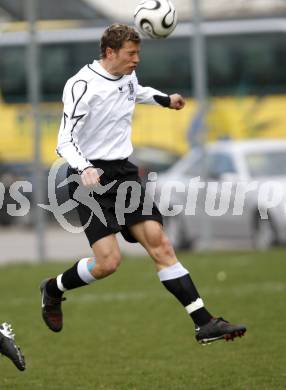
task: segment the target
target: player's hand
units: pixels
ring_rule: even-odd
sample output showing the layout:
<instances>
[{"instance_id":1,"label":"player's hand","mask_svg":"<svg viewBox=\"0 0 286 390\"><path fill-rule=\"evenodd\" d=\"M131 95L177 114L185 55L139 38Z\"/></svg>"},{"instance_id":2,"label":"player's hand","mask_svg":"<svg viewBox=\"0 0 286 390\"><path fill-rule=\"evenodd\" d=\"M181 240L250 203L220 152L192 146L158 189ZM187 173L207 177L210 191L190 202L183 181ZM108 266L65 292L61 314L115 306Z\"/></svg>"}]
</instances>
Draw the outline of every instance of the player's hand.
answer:
<instances>
[{"instance_id":1,"label":"player's hand","mask_svg":"<svg viewBox=\"0 0 286 390\"><path fill-rule=\"evenodd\" d=\"M185 101L183 97L181 95L177 94L171 94L173 95L169 95L170 99L170 104L169 108L172 109L178 110L182 109L185 105Z\"/></svg>"},{"instance_id":2,"label":"player's hand","mask_svg":"<svg viewBox=\"0 0 286 390\"><path fill-rule=\"evenodd\" d=\"M92 167L87 167L89 168L84 169L80 176L83 184L86 187L91 187L98 184L100 181L100 177L96 168Z\"/></svg>"}]
</instances>

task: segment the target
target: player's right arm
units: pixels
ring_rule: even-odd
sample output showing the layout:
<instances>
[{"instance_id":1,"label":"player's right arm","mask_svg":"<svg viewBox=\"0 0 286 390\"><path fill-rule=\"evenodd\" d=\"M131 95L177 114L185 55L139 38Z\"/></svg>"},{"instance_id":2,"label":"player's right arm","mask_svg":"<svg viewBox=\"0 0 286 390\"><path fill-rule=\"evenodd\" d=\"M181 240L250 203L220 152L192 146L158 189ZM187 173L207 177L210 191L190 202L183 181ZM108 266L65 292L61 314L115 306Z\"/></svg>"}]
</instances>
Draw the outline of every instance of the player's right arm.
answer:
<instances>
[{"instance_id":1,"label":"player's right arm","mask_svg":"<svg viewBox=\"0 0 286 390\"><path fill-rule=\"evenodd\" d=\"M87 187L91 187L99 183L100 181L100 177L96 168L92 166L93 167L88 167L81 172L81 178L83 185Z\"/></svg>"},{"instance_id":2,"label":"player's right arm","mask_svg":"<svg viewBox=\"0 0 286 390\"><path fill-rule=\"evenodd\" d=\"M79 138L83 135L85 122L89 114L90 108L87 99L87 82L84 80L75 80L71 79L67 83L64 89L63 98L64 110L58 137L57 150L58 155L64 158L72 168L76 169L81 176L82 181L84 185L88 186L97 184L99 181L99 177L96 170L88 159L84 155L79 144Z\"/></svg>"}]
</instances>

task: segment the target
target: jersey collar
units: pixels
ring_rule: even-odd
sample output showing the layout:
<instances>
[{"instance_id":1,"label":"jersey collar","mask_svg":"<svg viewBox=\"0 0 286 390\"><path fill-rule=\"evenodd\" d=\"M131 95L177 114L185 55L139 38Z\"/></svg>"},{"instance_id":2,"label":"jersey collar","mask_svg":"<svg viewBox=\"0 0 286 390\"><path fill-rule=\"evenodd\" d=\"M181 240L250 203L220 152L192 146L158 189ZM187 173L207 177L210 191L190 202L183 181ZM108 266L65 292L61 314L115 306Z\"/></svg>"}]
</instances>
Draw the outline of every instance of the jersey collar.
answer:
<instances>
[{"instance_id":1,"label":"jersey collar","mask_svg":"<svg viewBox=\"0 0 286 390\"><path fill-rule=\"evenodd\" d=\"M117 81L121 79L122 79L123 75L121 76L115 76L106 71L99 62L100 61L94 60L92 64L89 64L87 65L89 69L97 74L102 77L108 80L113 81Z\"/></svg>"}]
</instances>

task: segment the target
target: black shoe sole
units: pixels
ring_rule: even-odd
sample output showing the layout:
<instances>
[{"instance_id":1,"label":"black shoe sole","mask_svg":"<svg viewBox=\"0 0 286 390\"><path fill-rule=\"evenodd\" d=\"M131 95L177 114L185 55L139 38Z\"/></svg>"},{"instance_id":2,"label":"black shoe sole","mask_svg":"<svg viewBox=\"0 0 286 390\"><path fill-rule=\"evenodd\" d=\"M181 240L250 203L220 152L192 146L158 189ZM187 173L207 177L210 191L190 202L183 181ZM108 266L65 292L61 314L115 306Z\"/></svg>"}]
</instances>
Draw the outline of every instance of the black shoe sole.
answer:
<instances>
[{"instance_id":1,"label":"black shoe sole","mask_svg":"<svg viewBox=\"0 0 286 390\"><path fill-rule=\"evenodd\" d=\"M242 329L244 330L236 331L235 331L231 333L227 333L217 337L211 338L205 338L198 340L197 340L200 344L205 345L209 344L215 341L221 340L230 341L234 341L235 338L244 336L246 329Z\"/></svg>"},{"instance_id":2,"label":"black shoe sole","mask_svg":"<svg viewBox=\"0 0 286 390\"><path fill-rule=\"evenodd\" d=\"M24 371L26 367L25 363L25 359L19 347L16 345L14 340L7 340L7 337L5 341L3 339L1 348L0 353L1 354L7 358L16 366L18 370L23 371Z\"/></svg>"}]
</instances>

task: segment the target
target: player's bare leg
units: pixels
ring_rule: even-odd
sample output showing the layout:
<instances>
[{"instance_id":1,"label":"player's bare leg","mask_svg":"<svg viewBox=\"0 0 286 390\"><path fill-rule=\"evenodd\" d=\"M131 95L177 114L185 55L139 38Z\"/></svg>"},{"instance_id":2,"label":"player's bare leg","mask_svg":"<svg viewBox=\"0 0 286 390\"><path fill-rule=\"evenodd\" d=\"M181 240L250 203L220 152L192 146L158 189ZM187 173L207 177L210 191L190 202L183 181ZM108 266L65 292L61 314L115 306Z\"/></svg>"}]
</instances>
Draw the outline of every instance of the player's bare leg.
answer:
<instances>
[{"instance_id":1,"label":"player's bare leg","mask_svg":"<svg viewBox=\"0 0 286 390\"><path fill-rule=\"evenodd\" d=\"M121 258L119 246L116 237L112 234L101 239L95 242L92 246L94 256L90 258L84 258L74 264L71 268L54 278L50 278L43 281L40 288L42 299L42 317L46 324L52 331L57 332L61 331L63 324L63 316L61 304L64 299L62 294L66 291L87 285L92 283L99 279L106 277L115 272L121 262Z\"/></svg>"},{"instance_id":2,"label":"player's bare leg","mask_svg":"<svg viewBox=\"0 0 286 390\"><path fill-rule=\"evenodd\" d=\"M178 260L174 251L160 223L151 220L142 222L132 226L130 230L135 238L142 244L154 261L159 278L162 283L180 302L183 305L195 324L195 333L197 341L203 344L209 343L216 340L223 339L229 340L244 334L246 330L245 325L233 325L221 318L215 318L209 313L192 280L189 273Z\"/></svg>"}]
</instances>

